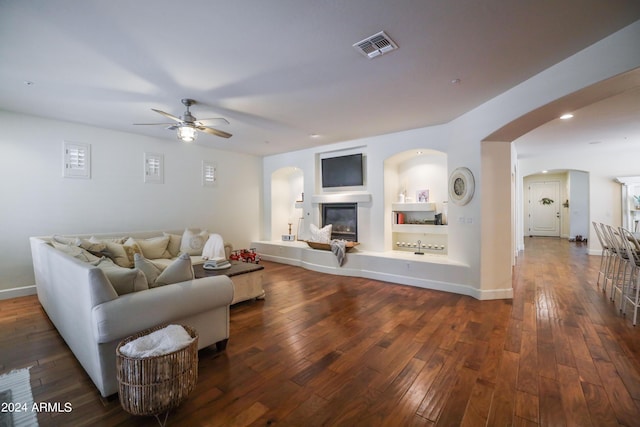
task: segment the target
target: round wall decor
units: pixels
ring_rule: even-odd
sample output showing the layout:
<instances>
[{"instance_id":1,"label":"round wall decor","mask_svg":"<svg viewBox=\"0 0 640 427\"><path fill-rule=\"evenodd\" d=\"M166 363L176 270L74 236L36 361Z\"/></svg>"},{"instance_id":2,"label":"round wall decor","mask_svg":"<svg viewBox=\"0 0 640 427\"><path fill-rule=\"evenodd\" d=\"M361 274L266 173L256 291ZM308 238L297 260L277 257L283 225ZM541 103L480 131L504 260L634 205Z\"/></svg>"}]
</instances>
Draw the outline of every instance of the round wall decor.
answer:
<instances>
[{"instance_id":1,"label":"round wall decor","mask_svg":"<svg viewBox=\"0 0 640 427\"><path fill-rule=\"evenodd\" d=\"M474 178L472 173L467 167L459 167L452 172L449 178L449 198L455 203L459 205L466 205L473 197L475 186Z\"/></svg>"}]
</instances>

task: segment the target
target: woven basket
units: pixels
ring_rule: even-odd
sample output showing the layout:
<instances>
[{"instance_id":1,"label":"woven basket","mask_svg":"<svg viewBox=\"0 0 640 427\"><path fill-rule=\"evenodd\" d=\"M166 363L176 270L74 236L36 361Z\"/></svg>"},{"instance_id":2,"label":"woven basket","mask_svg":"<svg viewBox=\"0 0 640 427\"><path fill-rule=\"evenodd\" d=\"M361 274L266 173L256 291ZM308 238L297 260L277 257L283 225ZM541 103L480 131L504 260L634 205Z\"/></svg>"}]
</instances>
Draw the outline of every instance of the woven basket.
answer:
<instances>
[{"instance_id":1,"label":"woven basket","mask_svg":"<svg viewBox=\"0 0 640 427\"><path fill-rule=\"evenodd\" d=\"M117 377L119 384L119 399L124 410L134 415L156 415L164 413L178 406L196 386L198 369L198 336L195 330L187 326L182 325L194 340L186 347L168 354L144 358L133 358L121 354L120 348L129 342L163 328L168 325L162 325L138 333L123 340L116 349L116 363Z\"/></svg>"}]
</instances>

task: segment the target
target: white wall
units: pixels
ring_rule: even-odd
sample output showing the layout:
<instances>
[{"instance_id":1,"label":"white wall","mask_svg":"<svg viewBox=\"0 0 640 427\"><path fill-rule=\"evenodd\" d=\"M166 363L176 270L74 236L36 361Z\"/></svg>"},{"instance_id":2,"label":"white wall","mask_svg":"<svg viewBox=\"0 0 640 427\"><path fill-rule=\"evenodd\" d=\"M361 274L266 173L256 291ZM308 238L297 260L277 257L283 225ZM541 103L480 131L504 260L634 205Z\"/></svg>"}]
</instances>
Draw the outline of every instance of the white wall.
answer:
<instances>
[{"instance_id":1,"label":"white wall","mask_svg":"<svg viewBox=\"0 0 640 427\"><path fill-rule=\"evenodd\" d=\"M569 208L569 234L570 238L574 238L579 235L584 238L588 238L590 225L589 216L589 174L582 171L569 171Z\"/></svg>"},{"instance_id":2,"label":"white wall","mask_svg":"<svg viewBox=\"0 0 640 427\"><path fill-rule=\"evenodd\" d=\"M445 152L448 156L448 172L463 165L472 171L476 180L476 194L466 206L449 205L449 258L468 267L464 284L479 289L494 289L502 284L490 283L491 277L505 277L510 274L511 262L504 263L504 259L512 259L512 244L498 246L490 243L512 242L513 224L505 224L503 228L482 232L484 216L496 216L505 204L510 205L510 192L500 191L485 195L486 187L482 185L484 171L483 164L490 165L489 159L481 160L481 141L498 129L530 111L597 82L640 66L640 50L636 47L640 36L640 20L630 26L555 65L447 124L417 129L273 156L264 158L264 211L270 211L271 199L269 179L273 171L286 166L299 166L305 171L305 191L314 191L316 174L313 158L324 151L362 146L366 147L368 159L367 190L372 196L372 201L366 212L369 226L361 231L359 240L363 240L363 250L384 251L385 202L389 195L384 193L384 160L396 154L410 149L427 148ZM593 197L594 193L610 194L609 181L595 179L591 172L591 187L590 207L593 219L600 217L604 220L619 216L620 205L612 206L613 196L606 196L602 199ZM543 169L568 169L587 170L574 152L568 164L556 158L557 165L547 165ZM481 247L491 247L508 252L508 256L496 255L491 262L481 263ZM540 167L525 163L519 167L516 182L521 182L523 176L539 171ZM500 167L510 170L505 176L510 179L513 163L499 161ZM264 239L270 239L270 218L266 218ZM604 211L593 215L595 201L605 206ZM481 276L481 268L501 271L495 274ZM312 216L311 205L305 207L305 212ZM639 175L636 170L630 174ZM488 243L482 239L492 239Z\"/></svg>"},{"instance_id":3,"label":"white wall","mask_svg":"<svg viewBox=\"0 0 640 427\"><path fill-rule=\"evenodd\" d=\"M217 150L194 144L185 144L87 126L0 111L0 201L0 222L2 229L0 244L0 291L34 284L28 236L37 235L110 232L142 230L179 229L186 227L199 227L220 233L236 247L246 247L259 236L261 220L261 159L254 156ZM92 162L92 176L90 180L62 178L62 146L64 140L91 144ZM143 179L143 152L164 154L164 184L144 184ZM202 187L201 172L203 160L217 162L218 182L217 187Z\"/></svg>"}]
</instances>

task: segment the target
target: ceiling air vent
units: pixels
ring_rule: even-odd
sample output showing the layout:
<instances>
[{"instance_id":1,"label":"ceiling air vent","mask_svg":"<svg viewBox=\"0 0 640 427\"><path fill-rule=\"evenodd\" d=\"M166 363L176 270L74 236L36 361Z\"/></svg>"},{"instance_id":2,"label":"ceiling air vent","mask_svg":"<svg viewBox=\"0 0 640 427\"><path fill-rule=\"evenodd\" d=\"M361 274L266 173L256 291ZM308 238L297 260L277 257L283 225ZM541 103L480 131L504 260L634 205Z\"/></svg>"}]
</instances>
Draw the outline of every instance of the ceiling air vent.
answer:
<instances>
[{"instance_id":1,"label":"ceiling air vent","mask_svg":"<svg viewBox=\"0 0 640 427\"><path fill-rule=\"evenodd\" d=\"M383 30L380 32L361 41L353 45L353 47L365 56L369 58L373 58L398 48L398 47Z\"/></svg>"}]
</instances>

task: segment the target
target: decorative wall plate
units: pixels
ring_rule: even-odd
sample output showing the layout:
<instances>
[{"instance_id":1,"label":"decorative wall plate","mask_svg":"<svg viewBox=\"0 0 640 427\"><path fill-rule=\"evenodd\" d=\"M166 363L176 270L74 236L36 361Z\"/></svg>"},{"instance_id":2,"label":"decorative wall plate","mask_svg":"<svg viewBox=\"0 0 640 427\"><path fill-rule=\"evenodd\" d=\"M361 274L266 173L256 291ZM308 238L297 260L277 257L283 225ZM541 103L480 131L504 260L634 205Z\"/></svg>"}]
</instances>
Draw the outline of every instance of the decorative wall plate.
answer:
<instances>
[{"instance_id":1,"label":"decorative wall plate","mask_svg":"<svg viewBox=\"0 0 640 427\"><path fill-rule=\"evenodd\" d=\"M459 167L452 172L449 178L449 194L450 200L458 205L465 205L472 199L475 188L475 181L472 173L467 167Z\"/></svg>"}]
</instances>

